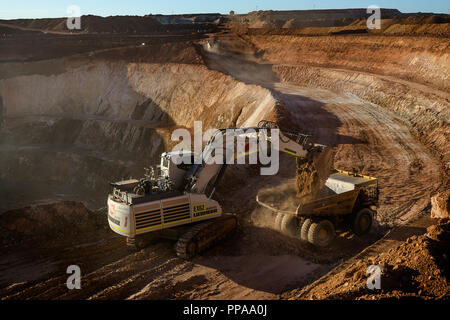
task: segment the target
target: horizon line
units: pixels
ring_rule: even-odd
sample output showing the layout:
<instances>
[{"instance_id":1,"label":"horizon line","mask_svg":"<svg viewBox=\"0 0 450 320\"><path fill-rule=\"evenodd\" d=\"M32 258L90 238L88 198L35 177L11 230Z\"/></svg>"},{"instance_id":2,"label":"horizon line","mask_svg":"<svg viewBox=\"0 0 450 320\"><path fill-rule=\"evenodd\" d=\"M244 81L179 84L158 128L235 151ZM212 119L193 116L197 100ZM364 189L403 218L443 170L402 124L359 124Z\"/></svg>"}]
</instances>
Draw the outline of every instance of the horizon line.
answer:
<instances>
[{"instance_id":1,"label":"horizon line","mask_svg":"<svg viewBox=\"0 0 450 320\"><path fill-rule=\"evenodd\" d=\"M156 16L160 15L165 16L195 15L219 15L226 16L231 15L228 13L214 12L194 13L196 12L192 13L150 13L142 15L134 14L126 14L104 15L96 14L92 13L82 14L81 17L86 16L93 16L105 18L114 17L137 17ZM311 12L318 11L328 11L351 10L367 10L367 8L331 8L329 9L307 9L275 10L271 9L261 10L257 10L249 11L245 13L235 13L235 15L246 15L251 13L260 12L294 12L307 11ZM429 12L417 11L402 11L396 8L388 8L380 7L381 10L396 10L403 14L438 14L449 15L449 13L428 11ZM26 17L4 18L0 18L0 20L20 20L31 19L58 19L67 18L70 16L52 16L48 17Z\"/></svg>"}]
</instances>

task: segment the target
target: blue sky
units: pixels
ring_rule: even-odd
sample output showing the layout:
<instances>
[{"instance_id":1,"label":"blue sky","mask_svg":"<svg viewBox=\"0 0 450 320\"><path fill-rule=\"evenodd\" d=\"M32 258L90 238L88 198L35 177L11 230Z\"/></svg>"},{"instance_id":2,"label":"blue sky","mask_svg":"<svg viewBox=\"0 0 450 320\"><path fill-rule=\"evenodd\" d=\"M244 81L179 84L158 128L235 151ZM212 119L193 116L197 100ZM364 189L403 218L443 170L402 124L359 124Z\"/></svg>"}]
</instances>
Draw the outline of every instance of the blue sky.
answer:
<instances>
[{"instance_id":1,"label":"blue sky","mask_svg":"<svg viewBox=\"0 0 450 320\"><path fill-rule=\"evenodd\" d=\"M81 13L105 16L114 15L143 15L151 13L155 14L198 13L214 12L227 13L232 9L237 13L245 13L256 10L301 10L312 9L365 8L371 5L377 5L384 8L396 8L403 12L429 12L450 13L450 0L393 0L389 1L383 0L343 0L339 1L325 0L225 0L218 1L209 0L129 0L125 1L99 0L74 0L68 1L64 0L22 1L0 0L0 19L27 18L60 17L67 16L67 6L76 5L81 8Z\"/></svg>"}]
</instances>

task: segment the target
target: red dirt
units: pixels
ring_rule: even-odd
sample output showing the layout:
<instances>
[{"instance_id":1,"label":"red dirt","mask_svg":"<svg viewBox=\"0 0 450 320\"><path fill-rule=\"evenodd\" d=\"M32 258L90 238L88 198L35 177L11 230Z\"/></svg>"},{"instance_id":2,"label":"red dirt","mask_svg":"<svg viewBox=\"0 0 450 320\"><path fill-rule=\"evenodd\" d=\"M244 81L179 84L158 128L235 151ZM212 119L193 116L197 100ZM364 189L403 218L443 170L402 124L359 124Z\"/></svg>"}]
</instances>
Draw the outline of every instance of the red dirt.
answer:
<instances>
[{"instance_id":1,"label":"red dirt","mask_svg":"<svg viewBox=\"0 0 450 320\"><path fill-rule=\"evenodd\" d=\"M443 192L439 193L435 195L431 198L431 217L434 218L439 219L443 219L450 218L450 189Z\"/></svg>"},{"instance_id":2,"label":"red dirt","mask_svg":"<svg viewBox=\"0 0 450 320\"><path fill-rule=\"evenodd\" d=\"M450 291L449 281L450 273L449 263L450 255L450 223L444 223L429 227L425 235L409 237L405 243L386 252L359 261L355 264L322 282L306 292L301 292L291 298L298 299L351 299L372 300L405 298L436 299L450 299ZM366 271L371 264L382 267L381 280L381 290L369 290L366 285L368 277Z\"/></svg>"},{"instance_id":3,"label":"red dirt","mask_svg":"<svg viewBox=\"0 0 450 320\"><path fill-rule=\"evenodd\" d=\"M240 15L235 18L232 17L229 25L233 28L241 33L245 33L249 35L291 35L302 36L361 34L410 35L421 36L431 36L448 37L450 34L449 28L450 24L450 16L446 14L415 13L407 14L403 14L395 10L390 10L382 9L381 14L381 29L368 29L366 24L368 15L365 9L356 9L352 10L326 10L294 11L269 11L253 12L246 15Z\"/></svg>"},{"instance_id":4,"label":"red dirt","mask_svg":"<svg viewBox=\"0 0 450 320\"><path fill-rule=\"evenodd\" d=\"M61 203L42 205L34 205L21 209L11 210L1 214L0 225L1 235L0 235L2 246L5 248L12 246L23 245L30 245L35 246L38 241L40 247L57 245L61 246L78 244L80 240L79 237L81 233L84 237L83 241L93 240L85 237L105 234L105 226L104 216L90 211L81 203L67 201Z\"/></svg>"},{"instance_id":5,"label":"red dirt","mask_svg":"<svg viewBox=\"0 0 450 320\"><path fill-rule=\"evenodd\" d=\"M303 202L307 202L316 198L318 194L322 189L328 177L330 170L327 168L317 168L313 160L296 159L297 165L296 188L297 186L297 197L303 201ZM319 169L323 171L327 172L327 174L320 174Z\"/></svg>"},{"instance_id":6,"label":"red dirt","mask_svg":"<svg viewBox=\"0 0 450 320\"><path fill-rule=\"evenodd\" d=\"M217 51L205 52L204 33L149 35L9 35L0 41L0 84L22 91L25 83L51 82L51 97L67 97L73 88L106 73L121 77L101 78L107 82L99 98L93 82L86 90L93 98L78 105L68 99L58 100L53 111L45 102L39 106L49 114L28 119L20 95L11 95L7 89L1 95L5 108L19 118L5 117L1 160L7 170L1 172L1 188L11 190L4 178L40 179L33 184L27 181L15 187L29 186L29 192L38 195L50 183L101 190L113 174L126 176L137 161L123 157L146 154L145 161L165 147L171 128L187 126L200 117L209 126L243 126L265 116L313 136L316 142L331 146L336 155L334 165L340 169L356 171L379 178L380 192L379 218L372 233L360 238L349 232L340 233L331 248L318 249L274 231L257 219L261 213L253 200L260 189L295 183L295 159L283 157L279 176L262 178L253 167L231 168L216 196L226 211L239 214L241 225L232 237L191 262L180 260L174 254L171 241L159 241L136 253L127 253L123 239L103 227L107 224L104 215L95 216L79 204L70 203L27 208L2 215L3 248L9 253L2 257L0 295L1 299L134 299L335 298L371 298L360 275L369 262L361 262L332 280L313 292L301 289L366 248L369 252L391 225L403 225L427 212L431 195L448 186L449 151L448 42L448 38L372 35L295 36L263 34L254 35L250 32L239 35L223 33L213 35L219 44ZM384 280L388 285L378 298L413 296L438 299L449 294L444 280L449 274L442 261L448 247L448 223L429 231L429 236L420 236L388 253L373 255L374 261L386 266ZM67 265L79 263L83 271L83 291L69 291L65 286ZM78 67L81 80L61 88L61 81L52 80ZM54 119L62 104L66 119ZM53 197L71 195L55 187ZM126 94L113 96L118 84ZM81 114L78 118L72 115L72 103ZM118 117L107 118L117 110L124 112ZM33 95L44 101L42 91ZM409 277L405 280L398 276L400 271ZM397 263L398 254L406 259ZM121 110L130 101L129 108Z\"/></svg>"}]
</instances>

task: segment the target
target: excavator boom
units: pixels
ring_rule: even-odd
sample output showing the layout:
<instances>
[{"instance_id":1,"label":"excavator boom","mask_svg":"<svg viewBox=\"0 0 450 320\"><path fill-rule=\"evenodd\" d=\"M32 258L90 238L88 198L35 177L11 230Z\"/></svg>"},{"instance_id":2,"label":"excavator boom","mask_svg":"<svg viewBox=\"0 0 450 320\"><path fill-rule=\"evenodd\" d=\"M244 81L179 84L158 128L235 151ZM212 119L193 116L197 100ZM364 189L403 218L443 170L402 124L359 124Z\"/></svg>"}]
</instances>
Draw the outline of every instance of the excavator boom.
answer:
<instances>
[{"instance_id":1,"label":"excavator boom","mask_svg":"<svg viewBox=\"0 0 450 320\"><path fill-rule=\"evenodd\" d=\"M196 163L189 171L186 176L187 183L185 190L189 192L194 192L203 193L206 187L214 177L216 177L213 184L212 193L222 177L228 164L233 163L235 159L249 154L253 152L257 152L268 143L272 146L272 152L282 152L290 155L313 163L320 176L326 178L331 170L331 150L326 146L314 143L311 136L291 130L278 128L278 124L263 120L255 127L219 129L211 138L205 147L200 160L198 158ZM237 154L231 160L229 155L234 155L236 143L233 137L246 137L257 146L254 150L246 150L241 154ZM222 158L219 163L208 163L213 152L217 159L218 152ZM273 130L278 130L277 135L273 136ZM228 139L232 138L232 143L228 143Z\"/></svg>"}]
</instances>

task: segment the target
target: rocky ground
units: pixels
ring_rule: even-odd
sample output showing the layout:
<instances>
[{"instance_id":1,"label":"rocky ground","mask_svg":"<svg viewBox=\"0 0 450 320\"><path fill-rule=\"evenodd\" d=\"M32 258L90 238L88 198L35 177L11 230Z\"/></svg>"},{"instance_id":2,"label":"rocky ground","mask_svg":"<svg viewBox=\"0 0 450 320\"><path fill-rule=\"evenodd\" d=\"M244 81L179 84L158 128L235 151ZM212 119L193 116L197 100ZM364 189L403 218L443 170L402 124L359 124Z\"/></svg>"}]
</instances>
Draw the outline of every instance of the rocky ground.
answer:
<instances>
[{"instance_id":1,"label":"rocky ground","mask_svg":"<svg viewBox=\"0 0 450 320\"><path fill-rule=\"evenodd\" d=\"M4 37L0 39L0 193L2 257L0 261L0 298L8 299L373 299L397 297L444 298L448 296L446 261L447 254L448 222L437 225L430 218L430 196L449 188L449 96L448 91L449 41L447 36L423 33L419 36L407 32L389 36L385 34L330 34L331 27L322 26L325 35L305 36L288 28L283 32L245 29L210 33L181 30L170 33L129 35L121 33L98 35L88 31L77 35L41 33L40 24L21 21L14 27L1 25ZM296 164L293 158L283 156L281 170L276 177L260 177L254 168L246 166L229 169L216 195L226 211L238 214L240 227L230 238L192 261L181 260L173 253L173 241L158 240L139 252L128 252L123 239L108 230L104 210L91 211L104 206L109 181L141 174L143 167L156 162L159 154L174 145L169 136L175 127L192 128L194 120L202 120L205 127L253 126L263 119L274 120L283 125L312 135L316 141L334 148L334 167L378 177L380 189L380 204L375 228L366 236L358 237L348 231L341 231L331 248L318 249L274 231L263 218L268 214L256 205L255 198L260 189L294 184ZM383 266L382 283L387 284L379 293L365 290L365 270L370 263ZM66 268L74 263L82 269L82 290L68 291ZM427 22L427 30L440 29L447 21L434 18ZM53 21L38 21L54 31L59 32ZM410 19L417 29L423 22Z\"/></svg>"},{"instance_id":2,"label":"rocky ground","mask_svg":"<svg viewBox=\"0 0 450 320\"><path fill-rule=\"evenodd\" d=\"M359 260L354 265L344 269L316 286L311 286L291 297L295 299L325 299L370 300L411 298L431 300L450 298L448 261L450 252L449 242L450 223L445 222L428 227L425 234L408 238L405 242L385 252ZM380 289L371 289L367 287L368 274L367 273L369 266L379 266L381 271L380 278Z\"/></svg>"}]
</instances>

